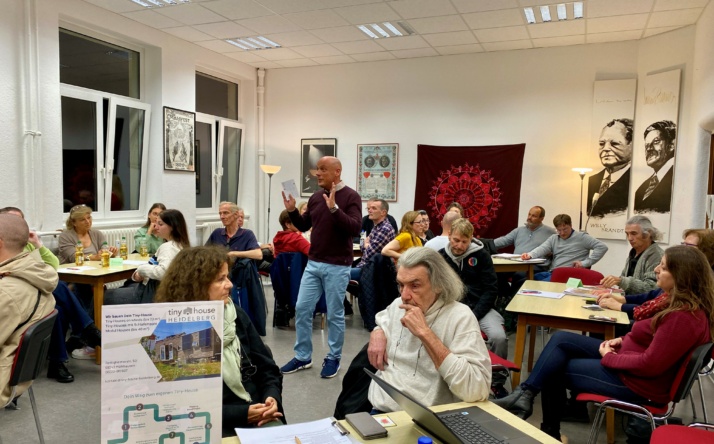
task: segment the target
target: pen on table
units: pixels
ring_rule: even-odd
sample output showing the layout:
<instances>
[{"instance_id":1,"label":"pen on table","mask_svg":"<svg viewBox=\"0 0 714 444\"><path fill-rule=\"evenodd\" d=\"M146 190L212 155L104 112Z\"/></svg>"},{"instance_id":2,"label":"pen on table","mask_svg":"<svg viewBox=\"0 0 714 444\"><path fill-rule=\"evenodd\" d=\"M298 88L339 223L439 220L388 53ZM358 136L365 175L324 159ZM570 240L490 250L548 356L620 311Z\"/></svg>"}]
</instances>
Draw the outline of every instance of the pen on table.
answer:
<instances>
[{"instance_id":1,"label":"pen on table","mask_svg":"<svg viewBox=\"0 0 714 444\"><path fill-rule=\"evenodd\" d=\"M295 439L295 443L298 444L302 444L300 439L296 436L293 438Z\"/></svg>"},{"instance_id":2,"label":"pen on table","mask_svg":"<svg viewBox=\"0 0 714 444\"><path fill-rule=\"evenodd\" d=\"M69 270L80 270L79 268L73 267L69 267L65 269Z\"/></svg>"}]
</instances>

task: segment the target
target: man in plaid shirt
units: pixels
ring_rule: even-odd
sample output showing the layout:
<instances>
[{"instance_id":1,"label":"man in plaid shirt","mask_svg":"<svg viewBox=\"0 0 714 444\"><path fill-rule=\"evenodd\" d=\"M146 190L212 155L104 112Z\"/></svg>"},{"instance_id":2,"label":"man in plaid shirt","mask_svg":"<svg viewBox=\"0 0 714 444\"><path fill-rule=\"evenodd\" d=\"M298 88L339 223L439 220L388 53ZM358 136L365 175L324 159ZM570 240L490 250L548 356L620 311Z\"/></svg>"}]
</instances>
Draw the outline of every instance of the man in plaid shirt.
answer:
<instances>
[{"instance_id":1,"label":"man in plaid shirt","mask_svg":"<svg viewBox=\"0 0 714 444\"><path fill-rule=\"evenodd\" d=\"M387 219L387 215L389 207L388 203L382 199L371 198L367 203L367 210L369 219L375 224L370 234L365 239L362 248L363 255L360 261L356 266L350 270L350 279L358 281L361 274L362 268L371 258L375 253L380 253L383 247L395 238L395 231Z\"/></svg>"}]
</instances>

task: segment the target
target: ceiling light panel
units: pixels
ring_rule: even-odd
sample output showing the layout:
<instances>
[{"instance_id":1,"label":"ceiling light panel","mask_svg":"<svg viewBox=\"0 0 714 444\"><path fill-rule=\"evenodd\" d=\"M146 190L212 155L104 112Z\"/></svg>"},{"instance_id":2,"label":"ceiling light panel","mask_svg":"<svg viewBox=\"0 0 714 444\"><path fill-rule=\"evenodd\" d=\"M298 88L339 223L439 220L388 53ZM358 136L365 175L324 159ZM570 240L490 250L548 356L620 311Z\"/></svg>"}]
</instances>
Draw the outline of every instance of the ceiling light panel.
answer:
<instances>
[{"instance_id":1,"label":"ceiling light panel","mask_svg":"<svg viewBox=\"0 0 714 444\"><path fill-rule=\"evenodd\" d=\"M571 19L576 19L583 18L584 7L582 1L576 2L550 4L523 8L524 15L528 24L543 23L552 22L556 16L558 21L565 21Z\"/></svg>"},{"instance_id":2,"label":"ceiling light panel","mask_svg":"<svg viewBox=\"0 0 714 444\"><path fill-rule=\"evenodd\" d=\"M403 21L399 21L394 24L388 22L374 23L363 25L358 25L357 28L369 37L373 39L396 37L400 37L414 34L414 30Z\"/></svg>"},{"instance_id":3,"label":"ceiling light panel","mask_svg":"<svg viewBox=\"0 0 714 444\"><path fill-rule=\"evenodd\" d=\"M255 37L235 38L225 39L225 43L226 42L233 45L246 51L257 50L263 50L281 48L281 45L263 36L253 36Z\"/></svg>"}]
</instances>

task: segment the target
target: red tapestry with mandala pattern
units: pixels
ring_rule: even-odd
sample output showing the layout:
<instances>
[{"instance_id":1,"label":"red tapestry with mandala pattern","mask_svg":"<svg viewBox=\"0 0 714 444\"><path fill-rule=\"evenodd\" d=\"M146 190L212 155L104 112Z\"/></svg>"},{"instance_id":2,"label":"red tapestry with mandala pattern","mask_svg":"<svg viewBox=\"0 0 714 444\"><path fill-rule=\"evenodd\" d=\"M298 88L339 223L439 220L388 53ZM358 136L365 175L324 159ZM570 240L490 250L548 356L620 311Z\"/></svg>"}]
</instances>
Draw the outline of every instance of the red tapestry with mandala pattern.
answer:
<instances>
[{"instance_id":1,"label":"red tapestry with mandala pattern","mask_svg":"<svg viewBox=\"0 0 714 444\"><path fill-rule=\"evenodd\" d=\"M522 169L525 144L515 145L446 147L429 145L418 145L417 171L414 208L428 211L430 218L430 229L436 234L441 233L440 222L449 204L456 201L464 207L465 215L474 226L475 236L487 238L495 238L506 234L519 225L518 218Z\"/></svg>"}]
</instances>

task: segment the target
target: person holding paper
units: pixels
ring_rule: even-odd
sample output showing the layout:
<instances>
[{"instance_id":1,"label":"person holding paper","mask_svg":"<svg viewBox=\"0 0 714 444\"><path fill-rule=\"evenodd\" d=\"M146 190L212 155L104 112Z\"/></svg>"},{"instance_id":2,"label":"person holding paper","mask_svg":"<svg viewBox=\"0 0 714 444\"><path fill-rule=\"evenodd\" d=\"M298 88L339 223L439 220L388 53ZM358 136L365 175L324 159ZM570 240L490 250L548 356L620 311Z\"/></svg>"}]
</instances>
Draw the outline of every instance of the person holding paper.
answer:
<instances>
[{"instance_id":1,"label":"person holding paper","mask_svg":"<svg viewBox=\"0 0 714 444\"><path fill-rule=\"evenodd\" d=\"M247 314L241 308L234 305L230 297L230 291L233 286L229 278L229 256L226 252L214 247L196 247L184 249L178 253L165 275L155 298L155 302L178 302L212 300L219 300L225 303L222 363L223 393L223 437L235 436L234 428L257 427L286 423L282 405L282 377L269 349L265 346Z\"/></svg>"},{"instance_id":2,"label":"person holding paper","mask_svg":"<svg viewBox=\"0 0 714 444\"><path fill-rule=\"evenodd\" d=\"M465 293L465 287L457 274L436 251L428 248L410 248L399 257L397 279L400 287L400 296L376 316L377 326L371 332L367 353L370 364L378 370L377 375L404 392L418 399L427 406L438 405L462 401L475 402L488 399L491 382L491 361L476 318L467 305L460 303ZM367 397L375 410L385 412L402 410L398 404L375 383L371 382Z\"/></svg>"},{"instance_id":3,"label":"person holding paper","mask_svg":"<svg viewBox=\"0 0 714 444\"><path fill-rule=\"evenodd\" d=\"M534 398L541 393L543 417L541 430L560 440L560 424L566 401L566 389L579 393L596 393L636 404L647 403L667 404L671 400L670 391L676 380L679 368L695 348L711 341L714 333L714 275L704 254L697 249L686 246L675 246L667 249L656 270L657 284L663 291L664 298L657 308L645 313L634 324L631 332L624 336L605 341L576 333L560 331L554 334L545 347L527 380L514 389L511 395L492 402L524 419L532 415Z\"/></svg>"}]
</instances>

